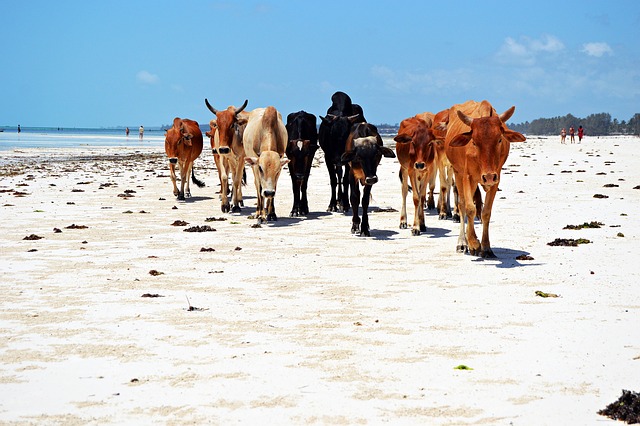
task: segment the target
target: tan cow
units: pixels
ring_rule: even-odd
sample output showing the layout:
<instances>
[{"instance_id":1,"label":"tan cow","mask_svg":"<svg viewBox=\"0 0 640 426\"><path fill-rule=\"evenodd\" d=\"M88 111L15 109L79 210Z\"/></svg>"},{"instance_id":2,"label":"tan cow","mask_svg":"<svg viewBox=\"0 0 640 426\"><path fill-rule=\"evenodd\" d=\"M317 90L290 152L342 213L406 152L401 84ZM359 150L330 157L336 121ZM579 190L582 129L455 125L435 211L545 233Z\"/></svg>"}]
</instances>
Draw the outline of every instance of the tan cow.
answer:
<instances>
[{"instance_id":1,"label":"tan cow","mask_svg":"<svg viewBox=\"0 0 640 426\"><path fill-rule=\"evenodd\" d=\"M199 157L203 147L203 140L202 133L197 122L189 119L181 119L176 117L173 122L173 126L166 131L165 138L165 151L169 159L170 178L173 185L173 193L177 196L178 200L183 200L187 197L191 197L189 179L190 174L194 183L200 187L204 187L204 183L196 178L193 168L194 161ZM180 172L181 184L179 191L176 184L176 176L175 169L177 163Z\"/></svg>"},{"instance_id":2,"label":"tan cow","mask_svg":"<svg viewBox=\"0 0 640 426\"><path fill-rule=\"evenodd\" d=\"M287 131L280 114L274 107L270 106L266 108L255 108L249 115L248 122L244 132L243 142L247 163L252 166L257 194L257 206L256 217L259 222L277 220L274 203L278 178L283 166L290 161L284 157L287 144Z\"/></svg>"},{"instance_id":3,"label":"tan cow","mask_svg":"<svg viewBox=\"0 0 640 426\"><path fill-rule=\"evenodd\" d=\"M461 217L460 222L460 232L456 251L491 258L496 257L491 248L489 237L489 226L493 204L500 180L501 170L508 156L511 142L522 142L527 140L522 134L508 129L505 124L515 111L514 105L499 116L488 101L477 102L468 101L463 104L455 105L449 111L449 121L445 143L446 154L454 170L459 199L458 206ZM478 209L481 213L481 219L483 227L482 240L478 240L474 227L474 220ZM485 190L486 194L483 208L479 194L479 185ZM468 223L465 235L465 219Z\"/></svg>"},{"instance_id":4,"label":"tan cow","mask_svg":"<svg viewBox=\"0 0 640 426\"><path fill-rule=\"evenodd\" d=\"M416 116L403 120L400 124L398 134L394 139L396 143L396 153L400 166L400 176L402 184L402 202L400 224L400 229L407 229L406 197L408 192L408 181L410 180L413 190L414 214L414 221L412 229L412 235L418 235L426 230L424 211L424 203L426 190L434 173L435 143L435 138L431 129L431 119L427 117L423 119Z\"/></svg>"},{"instance_id":5,"label":"tan cow","mask_svg":"<svg viewBox=\"0 0 640 426\"><path fill-rule=\"evenodd\" d=\"M209 137L221 185L221 209L223 213L231 212L236 213L240 212L243 204L242 195L242 181L245 176L244 161L245 154L242 140L249 114L243 111L247 107L248 99L244 102L242 106L238 108L231 106L224 110L218 110L211 106L206 98L205 103L210 111L216 115L216 119L210 121L211 131L207 133ZM232 178L232 208L229 200L229 188L228 184L229 174Z\"/></svg>"}]
</instances>

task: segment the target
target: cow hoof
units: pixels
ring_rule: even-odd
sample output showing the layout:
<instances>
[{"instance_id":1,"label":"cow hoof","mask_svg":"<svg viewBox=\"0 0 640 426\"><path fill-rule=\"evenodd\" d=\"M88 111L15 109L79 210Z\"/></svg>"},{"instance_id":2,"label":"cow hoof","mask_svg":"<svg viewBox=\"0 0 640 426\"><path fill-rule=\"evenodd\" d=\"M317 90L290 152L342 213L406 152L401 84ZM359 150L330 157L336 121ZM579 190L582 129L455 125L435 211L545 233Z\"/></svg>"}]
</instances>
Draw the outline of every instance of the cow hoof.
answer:
<instances>
[{"instance_id":1,"label":"cow hoof","mask_svg":"<svg viewBox=\"0 0 640 426\"><path fill-rule=\"evenodd\" d=\"M334 206L330 205L327 209L326 211L329 212L336 212L337 210L338 209Z\"/></svg>"},{"instance_id":2,"label":"cow hoof","mask_svg":"<svg viewBox=\"0 0 640 426\"><path fill-rule=\"evenodd\" d=\"M460 216L457 214L456 214L452 216L452 221L456 223L459 223L460 221Z\"/></svg>"},{"instance_id":3,"label":"cow hoof","mask_svg":"<svg viewBox=\"0 0 640 426\"><path fill-rule=\"evenodd\" d=\"M278 219L275 213L273 213L268 215L267 214L266 220L269 221L277 221Z\"/></svg>"},{"instance_id":4,"label":"cow hoof","mask_svg":"<svg viewBox=\"0 0 640 426\"><path fill-rule=\"evenodd\" d=\"M186 198L191 198L191 194L190 192L186 192L185 195Z\"/></svg>"},{"instance_id":5,"label":"cow hoof","mask_svg":"<svg viewBox=\"0 0 640 426\"><path fill-rule=\"evenodd\" d=\"M221 211L224 213L228 213L230 210L230 206L227 202L227 204L222 204L221 207Z\"/></svg>"},{"instance_id":6,"label":"cow hoof","mask_svg":"<svg viewBox=\"0 0 640 426\"><path fill-rule=\"evenodd\" d=\"M413 228L412 231L412 235L415 236L419 236L421 233L422 232L418 229Z\"/></svg>"},{"instance_id":7,"label":"cow hoof","mask_svg":"<svg viewBox=\"0 0 640 426\"><path fill-rule=\"evenodd\" d=\"M359 225L353 225L351 229L351 233L354 234L356 234L360 232L360 228Z\"/></svg>"},{"instance_id":8,"label":"cow hoof","mask_svg":"<svg viewBox=\"0 0 640 426\"><path fill-rule=\"evenodd\" d=\"M489 259L497 259L497 257L490 248L486 250L481 250L479 254L482 258Z\"/></svg>"},{"instance_id":9,"label":"cow hoof","mask_svg":"<svg viewBox=\"0 0 640 426\"><path fill-rule=\"evenodd\" d=\"M370 232L367 230L363 231L361 231L360 236L369 237L371 236Z\"/></svg>"},{"instance_id":10,"label":"cow hoof","mask_svg":"<svg viewBox=\"0 0 640 426\"><path fill-rule=\"evenodd\" d=\"M178 190L174 190L176 191L173 191L174 196L178 196L179 195L179 191Z\"/></svg>"},{"instance_id":11,"label":"cow hoof","mask_svg":"<svg viewBox=\"0 0 640 426\"><path fill-rule=\"evenodd\" d=\"M232 213L241 213L241 208L238 206L233 206L233 208L231 210Z\"/></svg>"},{"instance_id":12,"label":"cow hoof","mask_svg":"<svg viewBox=\"0 0 640 426\"><path fill-rule=\"evenodd\" d=\"M460 245L456 246L456 252L459 253L466 253L467 251L467 247L463 245Z\"/></svg>"},{"instance_id":13,"label":"cow hoof","mask_svg":"<svg viewBox=\"0 0 640 426\"><path fill-rule=\"evenodd\" d=\"M420 225L420 231L422 232L426 232L426 226L424 225Z\"/></svg>"},{"instance_id":14,"label":"cow hoof","mask_svg":"<svg viewBox=\"0 0 640 426\"><path fill-rule=\"evenodd\" d=\"M446 213L440 213L439 216L439 220L446 220L447 218L447 217Z\"/></svg>"},{"instance_id":15,"label":"cow hoof","mask_svg":"<svg viewBox=\"0 0 640 426\"><path fill-rule=\"evenodd\" d=\"M185 199L185 198L184 194L178 194L177 199L177 200L184 201Z\"/></svg>"},{"instance_id":16,"label":"cow hoof","mask_svg":"<svg viewBox=\"0 0 640 426\"><path fill-rule=\"evenodd\" d=\"M405 222L401 222L399 228L402 229L407 229L407 223Z\"/></svg>"}]
</instances>

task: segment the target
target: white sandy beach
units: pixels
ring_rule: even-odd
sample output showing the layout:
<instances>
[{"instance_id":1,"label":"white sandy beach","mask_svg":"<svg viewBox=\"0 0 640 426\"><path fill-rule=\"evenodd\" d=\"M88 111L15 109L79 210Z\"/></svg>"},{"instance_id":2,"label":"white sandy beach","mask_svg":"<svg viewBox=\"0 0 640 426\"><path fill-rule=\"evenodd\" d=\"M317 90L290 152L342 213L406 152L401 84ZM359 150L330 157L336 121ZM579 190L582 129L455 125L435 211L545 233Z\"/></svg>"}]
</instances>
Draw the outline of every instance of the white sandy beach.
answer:
<instances>
[{"instance_id":1,"label":"white sandy beach","mask_svg":"<svg viewBox=\"0 0 640 426\"><path fill-rule=\"evenodd\" d=\"M192 198L179 203L171 193L167 162L162 149L115 147L85 150L28 149L0 153L0 238L2 298L0 302L0 424L293 424L566 425L621 424L597 414L625 390L640 391L640 270L634 248L640 235L640 139L631 137L586 138L582 144L559 145L559 137L530 137L526 143L512 145L492 214L491 243L498 260L485 260L455 252L459 225L427 213L427 232L414 238L410 229L399 229L399 212L370 212L371 238L351 236L351 215L325 212L330 196L329 180L320 149L309 187L310 216L289 219L292 199L289 171L282 171L275 203L280 221L253 228L255 191L249 167L242 215L221 214L212 155L206 147L196 165L196 173L208 186L191 186ZM401 209L397 161L383 157L370 209ZM592 242L574 247L548 246L556 238L585 238ZM601 229L565 230L565 226L601 221ZM184 232L188 227L210 225L216 232ZM560 295L542 299L536 291ZM409 196L409 223L414 219ZM185 226L171 226L177 220L189 223ZM23 240L33 234L43 239ZM525 254L533 260L515 260Z\"/></svg>"}]
</instances>

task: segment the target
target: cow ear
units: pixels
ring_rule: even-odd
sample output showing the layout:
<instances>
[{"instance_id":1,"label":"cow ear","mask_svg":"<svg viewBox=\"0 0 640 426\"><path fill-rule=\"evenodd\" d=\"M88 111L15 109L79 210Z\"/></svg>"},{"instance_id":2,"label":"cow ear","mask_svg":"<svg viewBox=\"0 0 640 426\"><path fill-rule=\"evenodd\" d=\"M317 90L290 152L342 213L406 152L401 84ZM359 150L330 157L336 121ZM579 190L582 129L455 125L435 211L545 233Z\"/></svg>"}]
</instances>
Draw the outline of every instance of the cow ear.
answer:
<instances>
[{"instance_id":1,"label":"cow ear","mask_svg":"<svg viewBox=\"0 0 640 426\"><path fill-rule=\"evenodd\" d=\"M353 151L350 151L343 153L341 157L341 162L342 164L346 164L353 160L355 156L355 152Z\"/></svg>"},{"instance_id":2,"label":"cow ear","mask_svg":"<svg viewBox=\"0 0 640 426\"><path fill-rule=\"evenodd\" d=\"M403 133L404 134L399 134L393 139L398 143L407 143L411 142L412 138L408 135Z\"/></svg>"},{"instance_id":3,"label":"cow ear","mask_svg":"<svg viewBox=\"0 0 640 426\"><path fill-rule=\"evenodd\" d=\"M241 117L237 117L237 124L241 126L247 124L248 120L247 118Z\"/></svg>"},{"instance_id":4,"label":"cow ear","mask_svg":"<svg viewBox=\"0 0 640 426\"><path fill-rule=\"evenodd\" d=\"M471 139L472 137L472 132L467 132L457 135L449 144L449 146L454 147L462 147L467 145Z\"/></svg>"},{"instance_id":5,"label":"cow ear","mask_svg":"<svg viewBox=\"0 0 640 426\"><path fill-rule=\"evenodd\" d=\"M389 148L384 146L380 148L383 156L389 158L396 158L396 156L394 152Z\"/></svg>"},{"instance_id":6,"label":"cow ear","mask_svg":"<svg viewBox=\"0 0 640 426\"><path fill-rule=\"evenodd\" d=\"M245 159L246 163L253 166L258 164L258 158L256 157L245 157Z\"/></svg>"},{"instance_id":7,"label":"cow ear","mask_svg":"<svg viewBox=\"0 0 640 426\"><path fill-rule=\"evenodd\" d=\"M522 142L526 141L526 137L520 133L510 130L508 130L503 133L504 138L508 141L511 142Z\"/></svg>"}]
</instances>

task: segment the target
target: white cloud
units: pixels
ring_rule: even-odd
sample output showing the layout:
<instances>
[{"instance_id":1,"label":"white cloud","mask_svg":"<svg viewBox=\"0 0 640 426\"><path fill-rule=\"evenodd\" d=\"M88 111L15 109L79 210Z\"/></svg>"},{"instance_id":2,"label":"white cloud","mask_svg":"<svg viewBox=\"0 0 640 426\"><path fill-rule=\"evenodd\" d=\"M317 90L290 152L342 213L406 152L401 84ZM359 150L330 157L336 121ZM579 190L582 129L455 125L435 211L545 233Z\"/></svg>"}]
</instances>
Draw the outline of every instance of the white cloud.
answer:
<instances>
[{"instance_id":1,"label":"white cloud","mask_svg":"<svg viewBox=\"0 0 640 426\"><path fill-rule=\"evenodd\" d=\"M606 43L602 42L594 42L590 43L583 44L583 48L581 51L585 53L590 56L601 57L605 54L613 55L613 51L610 46Z\"/></svg>"},{"instance_id":2,"label":"white cloud","mask_svg":"<svg viewBox=\"0 0 640 426\"><path fill-rule=\"evenodd\" d=\"M511 37L507 37L495 57L501 62L508 64L514 64L527 66L531 66L535 64L538 56L545 53L555 53L564 50L565 46L559 39L551 35L544 35L539 39L534 39L527 37L521 37L519 41Z\"/></svg>"},{"instance_id":3,"label":"white cloud","mask_svg":"<svg viewBox=\"0 0 640 426\"><path fill-rule=\"evenodd\" d=\"M136 78L138 82L145 84L155 84L159 83L160 80L158 76L154 74L149 73L148 71L142 70L137 73Z\"/></svg>"}]
</instances>

